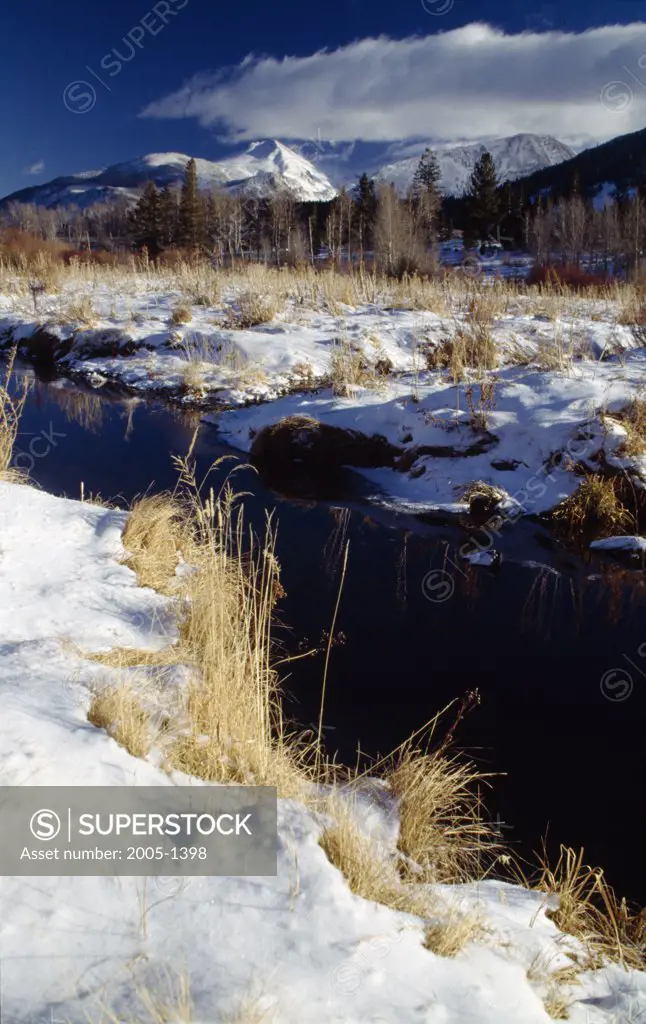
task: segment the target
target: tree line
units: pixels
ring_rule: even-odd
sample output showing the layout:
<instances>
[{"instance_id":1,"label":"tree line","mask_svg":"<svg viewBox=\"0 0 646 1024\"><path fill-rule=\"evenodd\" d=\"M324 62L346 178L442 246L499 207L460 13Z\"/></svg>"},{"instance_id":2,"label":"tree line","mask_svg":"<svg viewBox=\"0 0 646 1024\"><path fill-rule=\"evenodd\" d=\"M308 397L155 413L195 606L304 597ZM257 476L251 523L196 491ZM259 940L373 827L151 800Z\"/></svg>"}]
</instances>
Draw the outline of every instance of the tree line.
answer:
<instances>
[{"instance_id":1,"label":"tree line","mask_svg":"<svg viewBox=\"0 0 646 1024\"><path fill-rule=\"evenodd\" d=\"M639 189L624 192L598 210L574 178L568 194L558 198L526 193L522 181L500 185L493 157L486 151L475 165L465 195L457 199L442 195L438 162L431 149L423 151L409 189L401 196L393 184L379 183L364 173L351 190L344 189L330 202L298 202L288 191L262 196L199 187L195 160L188 161L182 182L160 188L150 181L134 206L123 198L94 204L83 210L73 206L51 209L11 201L2 212L2 223L39 238L65 240L73 249L144 250L153 261L172 252L205 256L219 265L241 258L281 264L313 262L323 256L332 263L371 261L388 274L429 272L437 265L437 243L461 232L467 246L492 238L533 253L539 263L570 262L578 265L589 254L606 266L635 266L641 254L646 226L646 198Z\"/></svg>"}]
</instances>

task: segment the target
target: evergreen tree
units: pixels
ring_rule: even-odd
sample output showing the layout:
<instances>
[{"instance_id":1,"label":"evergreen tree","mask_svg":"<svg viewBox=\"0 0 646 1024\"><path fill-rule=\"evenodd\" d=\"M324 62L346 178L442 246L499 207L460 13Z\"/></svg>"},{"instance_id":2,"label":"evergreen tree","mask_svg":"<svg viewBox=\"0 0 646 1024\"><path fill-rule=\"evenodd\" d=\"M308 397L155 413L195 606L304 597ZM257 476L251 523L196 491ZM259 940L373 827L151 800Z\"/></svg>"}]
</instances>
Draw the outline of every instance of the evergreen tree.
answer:
<instances>
[{"instance_id":1,"label":"evergreen tree","mask_svg":"<svg viewBox=\"0 0 646 1024\"><path fill-rule=\"evenodd\" d=\"M159 215L161 242L164 247L173 245L176 241L177 237L178 221L178 209L176 193L169 185L165 185L159 196Z\"/></svg>"},{"instance_id":2,"label":"evergreen tree","mask_svg":"<svg viewBox=\"0 0 646 1024\"><path fill-rule=\"evenodd\" d=\"M364 172L360 177L355 188L356 219L359 249L362 258L365 250L373 247L373 237L377 211L377 198L374 180L369 178Z\"/></svg>"},{"instance_id":3,"label":"evergreen tree","mask_svg":"<svg viewBox=\"0 0 646 1024\"><path fill-rule=\"evenodd\" d=\"M440 201L440 190L439 185L441 178L441 172L436 158L431 148L426 148L421 157L414 175L411 187L411 195L417 202L423 197L428 197L432 199L437 207Z\"/></svg>"},{"instance_id":4,"label":"evergreen tree","mask_svg":"<svg viewBox=\"0 0 646 1024\"><path fill-rule=\"evenodd\" d=\"M430 148L426 148L421 157L414 175L408 195L408 199L411 206L414 219L421 229L423 245L427 245L432 239L434 224L441 205L441 196L439 185L441 174L437 159Z\"/></svg>"},{"instance_id":5,"label":"evergreen tree","mask_svg":"<svg viewBox=\"0 0 646 1024\"><path fill-rule=\"evenodd\" d=\"M198 186L196 162L192 157L188 162L185 170L181 193L179 212L179 240L181 244L194 249L199 248L203 241L203 229L202 204Z\"/></svg>"},{"instance_id":6,"label":"evergreen tree","mask_svg":"<svg viewBox=\"0 0 646 1024\"><path fill-rule=\"evenodd\" d=\"M500 209L500 200L497 190L498 186L496 170L494 160L489 152L485 152L477 162L472 173L467 194L468 199L469 233L475 233L481 238L485 238L497 227Z\"/></svg>"},{"instance_id":7,"label":"evergreen tree","mask_svg":"<svg viewBox=\"0 0 646 1024\"><path fill-rule=\"evenodd\" d=\"M135 245L138 249L146 248L151 259L156 259L162 250L160 220L159 194L154 182L149 182L146 186L142 195L131 215L130 222L130 229Z\"/></svg>"}]
</instances>

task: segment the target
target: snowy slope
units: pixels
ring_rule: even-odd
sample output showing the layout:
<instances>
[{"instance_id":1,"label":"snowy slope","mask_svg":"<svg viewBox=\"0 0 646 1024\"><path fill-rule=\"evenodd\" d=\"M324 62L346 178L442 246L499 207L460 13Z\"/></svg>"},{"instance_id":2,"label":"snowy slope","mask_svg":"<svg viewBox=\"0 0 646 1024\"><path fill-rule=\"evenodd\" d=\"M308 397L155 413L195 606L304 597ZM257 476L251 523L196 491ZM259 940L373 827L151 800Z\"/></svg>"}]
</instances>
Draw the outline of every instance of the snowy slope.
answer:
<instances>
[{"instance_id":1,"label":"snowy slope","mask_svg":"<svg viewBox=\"0 0 646 1024\"><path fill-rule=\"evenodd\" d=\"M243 153L229 157L217 162L201 159L196 160L198 179L201 188L223 187L259 196L270 195L277 191L286 190L298 201L331 200L337 192L326 176L305 158L278 141L267 140L252 143ZM131 200L145 183L152 180L160 187L181 181L190 156L180 153L169 152L150 154L94 172L82 172L14 193L1 202L13 200L50 207L72 203L84 207L100 200L121 197Z\"/></svg>"},{"instance_id":2,"label":"snowy slope","mask_svg":"<svg viewBox=\"0 0 646 1024\"><path fill-rule=\"evenodd\" d=\"M476 162L486 150L493 155L500 181L516 179L539 169L560 163L574 156L574 151L553 137L528 134L519 134L514 136L500 139L486 139L478 143L466 145L451 144L431 146L437 157L441 172L441 187L446 195L459 195L464 192ZM410 185L419 161L419 154L381 167L376 178L386 183L394 182L399 191L405 192Z\"/></svg>"}]
</instances>

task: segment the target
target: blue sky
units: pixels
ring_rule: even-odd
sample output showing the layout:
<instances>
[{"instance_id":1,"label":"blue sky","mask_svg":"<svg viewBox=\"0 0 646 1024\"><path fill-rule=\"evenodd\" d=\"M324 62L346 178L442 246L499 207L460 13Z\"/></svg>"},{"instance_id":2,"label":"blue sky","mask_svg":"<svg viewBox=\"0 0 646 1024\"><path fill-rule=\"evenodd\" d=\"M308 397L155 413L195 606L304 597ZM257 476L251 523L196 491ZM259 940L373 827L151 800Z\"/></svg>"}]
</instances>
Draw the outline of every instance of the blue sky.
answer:
<instances>
[{"instance_id":1,"label":"blue sky","mask_svg":"<svg viewBox=\"0 0 646 1024\"><path fill-rule=\"evenodd\" d=\"M179 151L213 159L254 137L306 138L322 129L324 136L382 141L420 136L446 139L529 131L609 137L646 125L646 56L646 25L635 25L644 6L634 0L590 0L547 5L515 0L331 0L282 0L225 5L209 0L167 0L161 4L122 0L104 4L81 0L4 0L0 44L0 128L0 195L63 174L102 166L152 151ZM630 83L632 96L626 104L615 86L601 105L598 92L614 80ZM619 25L633 28L594 34L591 29ZM576 34L556 41L555 32Z\"/></svg>"}]
</instances>

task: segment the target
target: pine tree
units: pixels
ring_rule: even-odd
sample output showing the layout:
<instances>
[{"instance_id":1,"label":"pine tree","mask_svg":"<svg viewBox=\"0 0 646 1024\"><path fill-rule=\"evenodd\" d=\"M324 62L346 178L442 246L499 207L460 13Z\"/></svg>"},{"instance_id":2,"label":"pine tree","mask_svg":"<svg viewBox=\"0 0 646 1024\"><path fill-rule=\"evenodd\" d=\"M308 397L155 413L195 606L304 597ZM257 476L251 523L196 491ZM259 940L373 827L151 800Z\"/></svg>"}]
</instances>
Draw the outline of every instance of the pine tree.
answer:
<instances>
[{"instance_id":1,"label":"pine tree","mask_svg":"<svg viewBox=\"0 0 646 1024\"><path fill-rule=\"evenodd\" d=\"M411 187L411 196L418 201L423 195L432 198L438 206L440 198L440 190L439 185L441 178L441 172L436 158L431 148L426 148L421 157L414 175Z\"/></svg>"},{"instance_id":2,"label":"pine tree","mask_svg":"<svg viewBox=\"0 0 646 1024\"><path fill-rule=\"evenodd\" d=\"M359 251L362 259L365 250L373 247L373 236L377 210L377 198L374 180L369 178L364 172L360 177L354 190L356 207L356 219Z\"/></svg>"},{"instance_id":3,"label":"pine tree","mask_svg":"<svg viewBox=\"0 0 646 1024\"><path fill-rule=\"evenodd\" d=\"M485 151L474 167L467 194L470 229L484 239L497 226L500 209L500 202L497 190L498 185L495 164L491 154Z\"/></svg>"},{"instance_id":4,"label":"pine tree","mask_svg":"<svg viewBox=\"0 0 646 1024\"><path fill-rule=\"evenodd\" d=\"M162 245L165 247L173 245L177 241L178 219L178 210L177 197L175 191L167 184L161 192L159 196L159 212L160 230Z\"/></svg>"},{"instance_id":5,"label":"pine tree","mask_svg":"<svg viewBox=\"0 0 646 1024\"><path fill-rule=\"evenodd\" d=\"M179 212L179 240L181 244L193 249L199 248L203 241L202 205L198 185L196 162L192 157L188 162L185 170L181 193Z\"/></svg>"},{"instance_id":6,"label":"pine tree","mask_svg":"<svg viewBox=\"0 0 646 1024\"><path fill-rule=\"evenodd\" d=\"M439 186L441 174L437 159L430 148L426 148L421 157L414 175L408 194L408 198L415 221L421 229L423 245L427 245L432 239L435 221L442 202Z\"/></svg>"},{"instance_id":7,"label":"pine tree","mask_svg":"<svg viewBox=\"0 0 646 1024\"><path fill-rule=\"evenodd\" d=\"M146 186L142 195L131 215L130 222L130 229L135 245L138 249L146 248L151 259L157 259L162 249L160 220L159 194L154 182L149 182Z\"/></svg>"}]
</instances>

